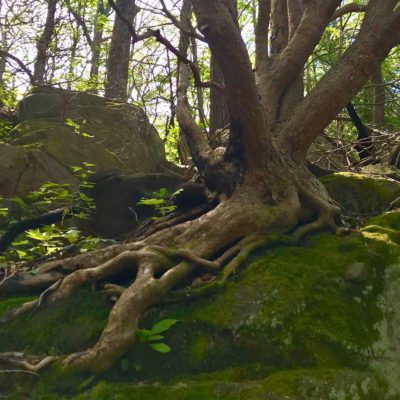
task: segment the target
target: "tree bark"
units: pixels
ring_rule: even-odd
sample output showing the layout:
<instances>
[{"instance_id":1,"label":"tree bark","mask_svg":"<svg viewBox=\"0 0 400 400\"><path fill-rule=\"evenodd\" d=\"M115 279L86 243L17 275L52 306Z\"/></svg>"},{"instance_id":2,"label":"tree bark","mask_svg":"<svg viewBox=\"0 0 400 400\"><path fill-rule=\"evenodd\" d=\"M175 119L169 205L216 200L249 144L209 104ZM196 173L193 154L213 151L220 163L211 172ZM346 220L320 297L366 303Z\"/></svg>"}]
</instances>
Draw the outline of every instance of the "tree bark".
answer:
<instances>
[{"instance_id":1,"label":"tree bark","mask_svg":"<svg viewBox=\"0 0 400 400\"><path fill-rule=\"evenodd\" d=\"M105 89L105 97L116 99L126 102L128 95L127 91L129 71L129 62L131 47L131 35L125 22L123 21L116 15L114 22L109 52L108 53L107 76L107 81ZM116 4L122 14L129 23L133 24L135 15L137 14L138 10L134 0L121 0Z\"/></svg>"},{"instance_id":2,"label":"tree bark","mask_svg":"<svg viewBox=\"0 0 400 400\"><path fill-rule=\"evenodd\" d=\"M229 125L230 121L229 111L226 96L222 91L215 88L210 88L210 101L209 134L211 138L218 129L223 129ZM224 85L224 81L222 73L215 58L211 55L210 68L211 81ZM227 0L226 4L229 10L231 10L233 18L237 21L238 15L237 4L237 0Z\"/></svg>"},{"instance_id":3,"label":"tree bark","mask_svg":"<svg viewBox=\"0 0 400 400\"><path fill-rule=\"evenodd\" d=\"M380 65L379 68L372 74L371 79L373 86L373 127L380 130L384 130L385 120L385 87L382 75L382 69Z\"/></svg>"},{"instance_id":4,"label":"tree bark","mask_svg":"<svg viewBox=\"0 0 400 400\"><path fill-rule=\"evenodd\" d=\"M48 59L48 52L49 48L55 28L55 16L58 0L48 0L48 4L46 20L45 24L44 29L37 43L37 53L36 60L34 64L34 71L33 75L35 84L42 85L45 83L46 66Z\"/></svg>"},{"instance_id":5,"label":"tree bark","mask_svg":"<svg viewBox=\"0 0 400 400\"><path fill-rule=\"evenodd\" d=\"M91 61L90 78L92 83L94 86L93 93L97 93L99 89L97 89L99 77L99 70L101 53L101 49L103 38L103 29L98 29L98 23L101 16L108 16L111 8L108 3L106 7L104 7L103 0L98 0L98 4L97 6L93 29L93 36L91 46L91 54L92 52Z\"/></svg>"}]
</instances>

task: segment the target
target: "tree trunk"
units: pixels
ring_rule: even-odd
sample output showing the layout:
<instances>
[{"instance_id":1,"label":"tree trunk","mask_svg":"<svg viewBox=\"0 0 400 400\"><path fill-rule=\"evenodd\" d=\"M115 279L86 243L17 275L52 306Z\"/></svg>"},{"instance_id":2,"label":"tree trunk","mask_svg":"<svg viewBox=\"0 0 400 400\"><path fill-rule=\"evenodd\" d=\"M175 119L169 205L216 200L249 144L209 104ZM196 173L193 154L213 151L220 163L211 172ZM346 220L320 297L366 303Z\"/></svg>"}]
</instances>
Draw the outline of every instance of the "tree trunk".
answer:
<instances>
[{"instance_id":1,"label":"tree trunk","mask_svg":"<svg viewBox=\"0 0 400 400\"><path fill-rule=\"evenodd\" d=\"M44 29L37 43L37 53L36 60L34 64L34 71L33 75L35 84L42 85L45 83L46 66L48 59L48 52L49 48L55 28L55 16L58 0L48 0L48 6L46 20L45 24Z\"/></svg>"},{"instance_id":2,"label":"tree trunk","mask_svg":"<svg viewBox=\"0 0 400 400\"><path fill-rule=\"evenodd\" d=\"M110 11L110 6L104 7L103 0L98 0L98 4L97 6L93 29L93 36L91 49L92 55L91 60L90 79L95 88L91 91L96 94L98 91L97 87L99 83L99 70L101 53L101 49L103 38L103 29L98 29L99 20L101 16L107 16Z\"/></svg>"},{"instance_id":3,"label":"tree trunk","mask_svg":"<svg viewBox=\"0 0 400 400\"><path fill-rule=\"evenodd\" d=\"M383 131L385 122L385 87L382 75L382 69L380 65L379 68L372 74L371 79L373 86L373 127Z\"/></svg>"},{"instance_id":4,"label":"tree trunk","mask_svg":"<svg viewBox=\"0 0 400 400\"><path fill-rule=\"evenodd\" d=\"M209 128L209 136L213 137L215 133L218 129L222 129L228 127L230 122L229 111L227 101L225 94L213 87L210 90L210 105ZM211 56L210 67L210 73L211 81L218 83L222 85L224 84L223 76L218 64L213 56ZM226 0L226 4L232 15L236 22L238 17L237 0Z\"/></svg>"},{"instance_id":5,"label":"tree trunk","mask_svg":"<svg viewBox=\"0 0 400 400\"><path fill-rule=\"evenodd\" d=\"M116 15L115 17L109 52L108 53L107 76L107 81L105 89L105 97L116 99L126 102L128 95L127 91L129 71L129 62L131 47L131 35L125 22ZM117 6L122 14L129 23L133 24L135 15L137 14L138 10L134 0L121 0L117 2Z\"/></svg>"},{"instance_id":6,"label":"tree trunk","mask_svg":"<svg viewBox=\"0 0 400 400\"><path fill-rule=\"evenodd\" d=\"M215 88L211 88L210 93L210 105L209 128L209 134L211 138L219 128L220 129L228 127L230 120L228 107L226 97L224 93L219 90ZM224 85L223 76L217 63L213 57L211 57L210 66L210 73L212 81Z\"/></svg>"}]
</instances>

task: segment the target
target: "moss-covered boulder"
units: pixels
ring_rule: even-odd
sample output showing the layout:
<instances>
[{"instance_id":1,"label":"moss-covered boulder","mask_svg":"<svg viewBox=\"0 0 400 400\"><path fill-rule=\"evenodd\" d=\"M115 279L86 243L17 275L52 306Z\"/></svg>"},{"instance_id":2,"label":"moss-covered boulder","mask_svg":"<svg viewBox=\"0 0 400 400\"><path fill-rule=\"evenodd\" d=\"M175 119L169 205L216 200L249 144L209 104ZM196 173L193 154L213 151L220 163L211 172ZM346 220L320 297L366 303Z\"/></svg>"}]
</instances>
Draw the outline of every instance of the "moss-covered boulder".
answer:
<instances>
[{"instance_id":1,"label":"moss-covered boulder","mask_svg":"<svg viewBox=\"0 0 400 400\"><path fill-rule=\"evenodd\" d=\"M357 216L366 217L379 214L389 209L399 205L400 193L400 186L399 181L380 175L372 175L341 172L322 177L321 180L326 187L331 197L336 200L346 214L353 216Z\"/></svg>"},{"instance_id":2,"label":"moss-covered boulder","mask_svg":"<svg viewBox=\"0 0 400 400\"><path fill-rule=\"evenodd\" d=\"M153 173L168 172L172 167L166 160L162 141L154 127L150 124L143 110L133 105L115 102L105 98L82 92L75 92L51 88L37 88L19 103L17 124L4 139L8 143L0 142L0 196L9 197L16 195L23 196L48 181L59 183L70 183L75 188L78 183L71 170L71 166L81 166L85 163L94 164L91 169L95 171L116 170L143 173Z\"/></svg>"},{"instance_id":3,"label":"moss-covered boulder","mask_svg":"<svg viewBox=\"0 0 400 400\"><path fill-rule=\"evenodd\" d=\"M258 252L224 288L207 292L188 291L184 299L160 305L149 311L142 320L142 328L150 328L158 321L172 318L180 321L167 331L163 340L173 350L168 353L155 352L147 343L139 343L106 373L100 376L59 375L57 365L38 376L0 374L0 387L13 399L156 399L252 399L256 400L311 399L400 399L400 307L398 295L400 291L400 211L393 211L371 219L360 233L342 237L325 234L316 235L297 245L287 244ZM22 317L0 328L0 351L14 351L25 349L28 353L60 355L83 349L94 343L105 322L111 304L91 288L81 289L69 302ZM0 310L5 310L15 305L18 299L8 299L0 303Z\"/></svg>"}]
</instances>

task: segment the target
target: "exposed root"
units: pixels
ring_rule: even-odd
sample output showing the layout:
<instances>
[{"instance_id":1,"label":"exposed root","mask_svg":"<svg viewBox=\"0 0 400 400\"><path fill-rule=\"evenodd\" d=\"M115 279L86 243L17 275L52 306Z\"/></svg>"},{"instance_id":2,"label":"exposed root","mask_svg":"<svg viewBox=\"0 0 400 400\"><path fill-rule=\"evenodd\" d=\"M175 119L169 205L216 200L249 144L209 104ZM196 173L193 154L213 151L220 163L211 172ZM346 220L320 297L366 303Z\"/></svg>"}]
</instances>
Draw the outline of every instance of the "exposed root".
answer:
<instances>
[{"instance_id":1,"label":"exposed root","mask_svg":"<svg viewBox=\"0 0 400 400\"><path fill-rule=\"evenodd\" d=\"M211 210L216 205L211 203L212 204L207 204L196 207L182 214L177 215L171 214L169 217L168 215L166 220L162 220L148 224L145 224L139 228L137 232L135 232L131 239L136 240L141 240L157 232L197 218Z\"/></svg>"},{"instance_id":2,"label":"exposed root","mask_svg":"<svg viewBox=\"0 0 400 400\"><path fill-rule=\"evenodd\" d=\"M171 249L161 246L152 246L147 249L150 250L155 250L170 258L173 258L177 256L181 257L184 260L192 262L198 266L205 269L215 270L219 270L221 266L221 263L217 261L210 261L206 259L200 257L195 254L191 251L186 249Z\"/></svg>"},{"instance_id":3,"label":"exposed root","mask_svg":"<svg viewBox=\"0 0 400 400\"><path fill-rule=\"evenodd\" d=\"M153 260L148 259L141 262L135 282L123 292L111 311L107 325L102 334L99 340L94 347L84 352L76 353L69 356L63 362L65 366L73 366L79 368L88 368L94 371L101 371L110 367L116 358L119 357L130 348L135 341L140 316L150 307L157 302L173 287L192 273L193 269L188 263L183 262L166 271L158 280L154 278L157 267Z\"/></svg>"},{"instance_id":4,"label":"exposed root","mask_svg":"<svg viewBox=\"0 0 400 400\"><path fill-rule=\"evenodd\" d=\"M263 247L270 246L278 243L282 241L282 238L276 235L272 235L264 238L254 238L251 242L251 238L247 238L247 242L243 243L237 255L223 268L221 281L225 282L238 268L241 265L247 260L251 252L252 252Z\"/></svg>"},{"instance_id":5,"label":"exposed root","mask_svg":"<svg viewBox=\"0 0 400 400\"><path fill-rule=\"evenodd\" d=\"M263 236L269 231L284 233L293 228L296 222L297 209L300 205L296 197L285 192L285 201L267 208L263 199L247 190L243 190L235 197L224 201L208 213L203 215L196 220L186 222L163 231L159 231L139 242L112 246L108 249L104 249L65 260L58 260L38 267L39 273L61 273L62 278L56 281L34 302L22 305L19 310L13 312L13 316L39 306L56 303L68 297L78 286L105 280L120 272L129 271L136 273L134 281L126 288L120 286L107 284L103 289L117 299L112 309L106 326L96 344L90 349L67 356L62 362L64 366L100 372L108 368L134 344L140 319L144 312L165 297L171 290L193 274L197 267L213 272L221 271L221 277L197 289L203 292L220 288L248 257L251 252L261 247L282 241L282 237L278 235ZM248 214L243 212L243 205L250 201L252 206ZM223 249L227 250L217 260L212 258ZM226 245L236 243L228 249Z\"/></svg>"},{"instance_id":6,"label":"exposed root","mask_svg":"<svg viewBox=\"0 0 400 400\"><path fill-rule=\"evenodd\" d=\"M46 304L57 302L68 297L74 289L85 284L95 282L101 279L104 279L128 268L136 268L136 264L140 261L141 258L149 256L153 257L157 256L160 260L160 256L155 253L141 250L143 251L125 251L119 254L110 260L96 267L87 269L82 269L75 271L69 275L53 284L41 294L37 300L31 301L23 304L17 308L5 314L0 321L3 323L9 321L25 312L33 310Z\"/></svg>"},{"instance_id":7,"label":"exposed root","mask_svg":"<svg viewBox=\"0 0 400 400\"><path fill-rule=\"evenodd\" d=\"M297 240L302 239L305 235L319 231L324 229L328 229L336 233L339 228L336 221L339 220L340 214L340 208L330 202L328 197L325 201L324 196L317 196L314 186L310 188L306 187L301 187L300 194L313 209L317 210L318 218L312 222L299 227L293 234L293 237ZM310 182L309 186L313 185Z\"/></svg>"},{"instance_id":8,"label":"exposed root","mask_svg":"<svg viewBox=\"0 0 400 400\"><path fill-rule=\"evenodd\" d=\"M116 301L122 294L125 291L126 287L119 285L107 283L107 284L104 285L103 290L102 290L104 294L110 298L111 300Z\"/></svg>"},{"instance_id":9,"label":"exposed root","mask_svg":"<svg viewBox=\"0 0 400 400\"><path fill-rule=\"evenodd\" d=\"M15 275L6 280L0 287L0 295L26 293L30 293L43 290L64 277L77 270L93 268L111 259L124 251L137 250L141 249L144 245L140 241L135 243L121 244L114 245L87 253L77 255L69 258L50 261L40 265L32 271L22 272Z\"/></svg>"},{"instance_id":10,"label":"exposed root","mask_svg":"<svg viewBox=\"0 0 400 400\"><path fill-rule=\"evenodd\" d=\"M22 370L37 374L41 370L56 361L59 357L52 356L48 356L41 359L37 357L27 357L24 353L16 352L8 352L6 353L0 353L0 363L4 363L13 366L17 367L22 368Z\"/></svg>"}]
</instances>

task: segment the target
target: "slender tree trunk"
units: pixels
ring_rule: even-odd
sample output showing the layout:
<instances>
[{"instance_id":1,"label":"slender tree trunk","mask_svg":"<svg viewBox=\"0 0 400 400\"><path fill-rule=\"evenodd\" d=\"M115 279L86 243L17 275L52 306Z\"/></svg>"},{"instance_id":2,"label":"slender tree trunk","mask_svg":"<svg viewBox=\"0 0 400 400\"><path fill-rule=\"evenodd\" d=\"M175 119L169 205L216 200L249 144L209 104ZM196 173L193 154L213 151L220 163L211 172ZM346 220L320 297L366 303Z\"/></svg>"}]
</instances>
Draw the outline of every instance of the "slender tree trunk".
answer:
<instances>
[{"instance_id":1,"label":"slender tree trunk","mask_svg":"<svg viewBox=\"0 0 400 400\"><path fill-rule=\"evenodd\" d=\"M131 46L131 35L126 24L116 15L114 22L110 47L108 55L107 74L107 81L105 89L105 96L123 101L127 100L128 93L127 93L129 70L129 65ZM129 21L132 25L134 22L134 18L138 11L138 7L136 5L134 0L121 0L117 2L117 6L128 22Z\"/></svg>"},{"instance_id":2,"label":"slender tree trunk","mask_svg":"<svg viewBox=\"0 0 400 400\"><path fill-rule=\"evenodd\" d=\"M217 129L222 129L228 126L230 121L229 111L227 102L226 95L216 88L210 88L210 105L209 128L209 136L213 137ZM210 67L211 81L224 85L224 81L222 73L218 64L213 56L211 56ZM225 2L235 20L238 18L237 0L226 0Z\"/></svg>"},{"instance_id":3,"label":"slender tree trunk","mask_svg":"<svg viewBox=\"0 0 400 400\"><path fill-rule=\"evenodd\" d=\"M7 34L6 30L5 25L2 20L1 22L0 35L0 49L2 50L7 51ZM3 85L4 83L4 74L6 70L6 58L4 57L0 57L0 84ZM3 8L3 2L4 1L0 0L0 16Z\"/></svg>"},{"instance_id":4,"label":"slender tree trunk","mask_svg":"<svg viewBox=\"0 0 400 400\"><path fill-rule=\"evenodd\" d=\"M107 16L110 11L110 7L108 3L105 8L103 4L103 0L98 0L98 3L94 22L93 31L93 36L91 50L92 54L91 61L90 77L91 81L94 86L93 93L97 93L98 91L99 70L100 64L101 50L103 38L103 29L98 29L99 20L101 16Z\"/></svg>"},{"instance_id":5,"label":"slender tree trunk","mask_svg":"<svg viewBox=\"0 0 400 400\"><path fill-rule=\"evenodd\" d=\"M382 74L382 69L380 65L379 68L372 74L371 79L373 86L373 94L374 98L373 103L373 127L382 130L384 129L385 119L385 88L383 79Z\"/></svg>"},{"instance_id":6,"label":"slender tree trunk","mask_svg":"<svg viewBox=\"0 0 400 400\"><path fill-rule=\"evenodd\" d=\"M201 87L197 87L196 89L197 105L199 117L200 122L204 129L207 129L207 123L204 108L204 99L203 90ZM193 55L193 61L196 65L198 61L198 56L197 43L195 38L191 36L190 41L191 39L191 44Z\"/></svg>"},{"instance_id":7,"label":"slender tree trunk","mask_svg":"<svg viewBox=\"0 0 400 400\"><path fill-rule=\"evenodd\" d=\"M37 53L36 60L34 64L34 71L33 75L35 83L42 86L45 82L46 67L48 59L48 52L49 48L55 28L55 16L58 0L48 0L48 6L46 20L45 24L44 29L37 43Z\"/></svg>"},{"instance_id":8,"label":"slender tree trunk","mask_svg":"<svg viewBox=\"0 0 400 400\"><path fill-rule=\"evenodd\" d=\"M228 126L230 120L228 107L226 97L224 93L219 90L215 88L210 88L210 109L209 126L210 138L215 134L216 130L224 128ZM214 57L211 57L210 66L210 75L212 81L224 85L223 77L222 73Z\"/></svg>"}]
</instances>

